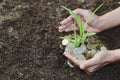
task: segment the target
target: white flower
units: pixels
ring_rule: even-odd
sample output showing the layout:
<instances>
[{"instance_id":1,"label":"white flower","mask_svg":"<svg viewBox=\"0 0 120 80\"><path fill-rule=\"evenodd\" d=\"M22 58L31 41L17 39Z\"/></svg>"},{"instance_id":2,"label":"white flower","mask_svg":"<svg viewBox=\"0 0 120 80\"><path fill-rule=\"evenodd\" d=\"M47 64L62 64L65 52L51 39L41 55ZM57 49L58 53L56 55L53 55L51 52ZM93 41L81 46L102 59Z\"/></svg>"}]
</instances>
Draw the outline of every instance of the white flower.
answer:
<instances>
[{"instance_id":1,"label":"white flower","mask_svg":"<svg viewBox=\"0 0 120 80\"><path fill-rule=\"evenodd\" d=\"M62 40L62 43L64 46L68 44L69 41L67 39L63 39L65 40Z\"/></svg>"}]
</instances>

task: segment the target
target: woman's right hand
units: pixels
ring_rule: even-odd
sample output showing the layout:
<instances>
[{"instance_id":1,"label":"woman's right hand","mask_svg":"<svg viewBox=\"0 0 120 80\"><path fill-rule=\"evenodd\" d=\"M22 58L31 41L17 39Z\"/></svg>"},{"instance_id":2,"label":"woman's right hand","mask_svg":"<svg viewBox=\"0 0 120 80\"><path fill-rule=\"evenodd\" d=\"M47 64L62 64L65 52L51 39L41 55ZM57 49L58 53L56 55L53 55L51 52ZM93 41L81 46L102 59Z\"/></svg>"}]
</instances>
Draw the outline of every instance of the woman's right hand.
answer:
<instances>
[{"instance_id":1,"label":"woman's right hand","mask_svg":"<svg viewBox=\"0 0 120 80\"><path fill-rule=\"evenodd\" d=\"M98 70L111 63L115 62L120 61L120 49L115 49L117 50L108 50L97 52L93 58L86 60L78 60L70 54L68 52L64 52L64 56L65 56L70 60L81 69L89 72L92 73Z\"/></svg>"},{"instance_id":2,"label":"woman's right hand","mask_svg":"<svg viewBox=\"0 0 120 80\"><path fill-rule=\"evenodd\" d=\"M79 9L79 8L75 10L74 9L74 13L76 13L81 19L84 26L85 24L85 23L88 19L89 17L90 19L88 22L86 30L90 32L97 32L98 33L102 31L101 27L100 23L101 25L100 17L102 16L98 16L94 14L89 10L83 9ZM72 15L71 15L59 23L62 25L59 27L59 32L63 32L63 31L67 32L75 30L74 29L74 24L73 23L74 19ZM79 26L77 26L77 31L79 28Z\"/></svg>"}]
</instances>

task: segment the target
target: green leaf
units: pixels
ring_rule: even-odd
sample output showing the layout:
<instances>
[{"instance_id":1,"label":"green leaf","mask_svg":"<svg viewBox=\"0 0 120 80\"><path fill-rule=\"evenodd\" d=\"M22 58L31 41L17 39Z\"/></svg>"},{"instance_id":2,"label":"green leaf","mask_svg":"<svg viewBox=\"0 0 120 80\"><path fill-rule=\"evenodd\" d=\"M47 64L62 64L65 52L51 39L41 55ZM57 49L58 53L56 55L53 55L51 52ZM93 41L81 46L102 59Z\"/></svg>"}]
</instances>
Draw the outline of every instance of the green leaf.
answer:
<instances>
[{"instance_id":1,"label":"green leaf","mask_svg":"<svg viewBox=\"0 0 120 80\"><path fill-rule=\"evenodd\" d=\"M92 36L96 34L95 32L87 32L86 34L87 38L88 36Z\"/></svg>"},{"instance_id":2,"label":"green leaf","mask_svg":"<svg viewBox=\"0 0 120 80\"><path fill-rule=\"evenodd\" d=\"M99 5L93 12L94 14L105 4L103 3Z\"/></svg>"},{"instance_id":3,"label":"green leaf","mask_svg":"<svg viewBox=\"0 0 120 80\"><path fill-rule=\"evenodd\" d=\"M65 39L70 40L70 37L66 36L62 37L59 38L61 39Z\"/></svg>"},{"instance_id":4,"label":"green leaf","mask_svg":"<svg viewBox=\"0 0 120 80\"><path fill-rule=\"evenodd\" d=\"M74 22L74 38L76 41L77 37L76 30L76 26Z\"/></svg>"}]
</instances>

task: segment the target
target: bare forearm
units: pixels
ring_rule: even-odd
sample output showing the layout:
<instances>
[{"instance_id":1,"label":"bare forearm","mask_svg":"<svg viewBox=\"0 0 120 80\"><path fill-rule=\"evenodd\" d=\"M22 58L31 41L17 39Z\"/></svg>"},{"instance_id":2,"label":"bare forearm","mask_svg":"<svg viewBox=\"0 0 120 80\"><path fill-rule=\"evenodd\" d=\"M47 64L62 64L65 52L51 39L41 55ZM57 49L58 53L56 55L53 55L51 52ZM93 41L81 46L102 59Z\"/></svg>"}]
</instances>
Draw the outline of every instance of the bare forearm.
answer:
<instances>
[{"instance_id":1,"label":"bare forearm","mask_svg":"<svg viewBox=\"0 0 120 80\"><path fill-rule=\"evenodd\" d=\"M104 30L114 27L118 25L120 25L120 7L116 9L108 13L107 13L102 16L100 16L100 21L102 21L100 25L102 30Z\"/></svg>"},{"instance_id":2,"label":"bare forearm","mask_svg":"<svg viewBox=\"0 0 120 80\"><path fill-rule=\"evenodd\" d=\"M109 52L112 56L112 62L120 61L120 49L115 49L117 50L110 50Z\"/></svg>"}]
</instances>

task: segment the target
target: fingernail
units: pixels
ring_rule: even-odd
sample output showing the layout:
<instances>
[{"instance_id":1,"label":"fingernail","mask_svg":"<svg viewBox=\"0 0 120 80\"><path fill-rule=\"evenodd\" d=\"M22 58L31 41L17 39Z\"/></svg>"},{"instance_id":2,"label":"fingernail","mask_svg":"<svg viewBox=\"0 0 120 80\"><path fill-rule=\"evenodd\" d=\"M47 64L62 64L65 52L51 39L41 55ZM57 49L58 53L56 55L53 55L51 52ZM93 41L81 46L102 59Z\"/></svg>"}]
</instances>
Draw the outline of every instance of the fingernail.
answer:
<instances>
[{"instance_id":1,"label":"fingernail","mask_svg":"<svg viewBox=\"0 0 120 80\"><path fill-rule=\"evenodd\" d=\"M68 57L66 58L71 58L71 55L66 52L64 52L64 56Z\"/></svg>"},{"instance_id":2,"label":"fingernail","mask_svg":"<svg viewBox=\"0 0 120 80\"><path fill-rule=\"evenodd\" d=\"M58 30L60 32L64 32L62 30Z\"/></svg>"},{"instance_id":3,"label":"fingernail","mask_svg":"<svg viewBox=\"0 0 120 80\"><path fill-rule=\"evenodd\" d=\"M60 24L63 24L63 21L61 21Z\"/></svg>"},{"instance_id":4,"label":"fingernail","mask_svg":"<svg viewBox=\"0 0 120 80\"><path fill-rule=\"evenodd\" d=\"M62 26L60 26L59 29L62 29Z\"/></svg>"},{"instance_id":5,"label":"fingernail","mask_svg":"<svg viewBox=\"0 0 120 80\"><path fill-rule=\"evenodd\" d=\"M63 55L66 56L67 52L64 52Z\"/></svg>"},{"instance_id":6,"label":"fingernail","mask_svg":"<svg viewBox=\"0 0 120 80\"><path fill-rule=\"evenodd\" d=\"M82 69L85 69L85 66L84 65L80 65L81 70Z\"/></svg>"}]
</instances>

